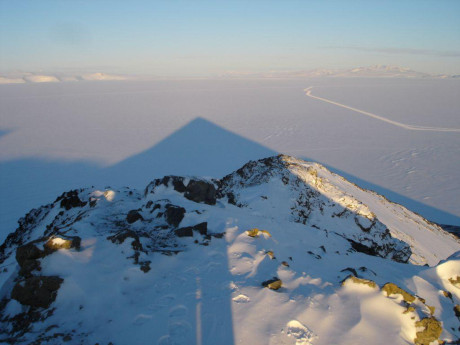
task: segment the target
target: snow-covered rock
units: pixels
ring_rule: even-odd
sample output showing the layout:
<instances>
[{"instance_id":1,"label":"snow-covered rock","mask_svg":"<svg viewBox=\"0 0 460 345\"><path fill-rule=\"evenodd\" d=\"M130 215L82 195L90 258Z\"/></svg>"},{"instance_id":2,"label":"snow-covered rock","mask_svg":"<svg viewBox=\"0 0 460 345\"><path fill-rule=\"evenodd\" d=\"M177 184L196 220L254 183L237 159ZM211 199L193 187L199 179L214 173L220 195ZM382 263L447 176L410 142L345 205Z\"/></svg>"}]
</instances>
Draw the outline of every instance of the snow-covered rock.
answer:
<instances>
[{"instance_id":1,"label":"snow-covered rock","mask_svg":"<svg viewBox=\"0 0 460 345\"><path fill-rule=\"evenodd\" d=\"M219 180L191 177L168 176L153 181L142 191L127 188L99 190L93 188L70 191L62 194L52 203L33 210L20 220L18 229L7 238L0 248L0 341L21 344L38 343L131 344L407 344L426 337L423 328L435 323L441 340L452 341L460 335L455 307L460 303L456 283L460 274L460 242L454 237L421 217L373 192L362 189L316 163L302 161L288 156L280 155L249 163Z\"/></svg>"}]
</instances>

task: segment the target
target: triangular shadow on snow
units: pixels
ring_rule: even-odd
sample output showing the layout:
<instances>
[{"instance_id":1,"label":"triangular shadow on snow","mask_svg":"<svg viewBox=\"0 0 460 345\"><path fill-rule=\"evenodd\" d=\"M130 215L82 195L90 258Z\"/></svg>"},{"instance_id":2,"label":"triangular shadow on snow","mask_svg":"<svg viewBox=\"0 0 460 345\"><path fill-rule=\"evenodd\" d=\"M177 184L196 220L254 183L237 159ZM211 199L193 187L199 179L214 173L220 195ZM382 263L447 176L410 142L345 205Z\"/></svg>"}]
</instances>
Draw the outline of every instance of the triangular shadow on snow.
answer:
<instances>
[{"instance_id":1,"label":"triangular shadow on snow","mask_svg":"<svg viewBox=\"0 0 460 345\"><path fill-rule=\"evenodd\" d=\"M168 175L203 176L219 178L239 168L249 161L276 155L276 152L256 142L241 136L202 118L196 118L163 140L146 150L105 169L102 172L103 183L118 186L124 185L139 188L145 187L152 179Z\"/></svg>"}]
</instances>

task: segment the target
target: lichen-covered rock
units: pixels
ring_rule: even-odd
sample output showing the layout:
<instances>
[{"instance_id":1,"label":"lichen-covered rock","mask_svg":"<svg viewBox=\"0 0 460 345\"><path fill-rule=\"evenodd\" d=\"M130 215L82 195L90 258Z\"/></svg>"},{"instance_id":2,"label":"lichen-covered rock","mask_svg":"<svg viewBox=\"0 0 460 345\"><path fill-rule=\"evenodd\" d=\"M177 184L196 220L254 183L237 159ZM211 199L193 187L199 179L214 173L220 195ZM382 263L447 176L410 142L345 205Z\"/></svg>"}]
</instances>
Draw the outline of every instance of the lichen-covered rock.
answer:
<instances>
[{"instance_id":1,"label":"lichen-covered rock","mask_svg":"<svg viewBox=\"0 0 460 345\"><path fill-rule=\"evenodd\" d=\"M458 288L460 288L460 276L455 276L457 277L453 277L449 278L449 282L453 285Z\"/></svg>"},{"instance_id":2,"label":"lichen-covered rock","mask_svg":"<svg viewBox=\"0 0 460 345\"><path fill-rule=\"evenodd\" d=\"M275 277L272 278L272 279L262 282L262 286L273 290L277 290L281 288L282 286L282 282L279 278Z\"/></svg>"},{"instance_id":3,"label":"lichen-covered rock","mask_svg":"<svg viewBox=\"0 0 460 345\"><path fill-rule=\"evenodd\" d=\"M387 297L394 294L398 294L402 296L405 302L410 303L411 303L415 300L415 296L402 289L395 284L393 283L387 283L382 287L382 291L386 293Z\"/></svg>"},{"instance_id":4,"label":"lichen-covered rock","mask_svg":"<svg viewBox=\"0 0 460 345\"><path fill-rule=\"evenodd\" d=\"M248 236L253 237L257 237L261 234L268 237L271 237L271 234L266 230L261 230L257 228L252 228L254 229L247 230L246 232Z\"/></svg>"},{"instance_id":5,"label":"lichen-covered rock","mask_svg":"<svg viewBox=\"0 0 460 345\"><path fill-rule=\"evenodd\" d=\"M165 215L167 223L173 227L177 227L180 223L184 217L185 212L186 212L185 208L169 204L166 207Z\"/></svg>"},{"instance_id":6,"label":"lichen-covered rock","mask_svg":"<svg viewBox=\"0 0 460 345\"><path fill-rule=\"evenodd\" d=\"M349 283L360 284L369 286L371 288L377 288L377 284L374 281L366 279L358 278L352 275L349 275L346 279L342 281L342 286L344 286Z\"/></svg>"},{"instance_id":7,"label":"lichen-covered rock","mask_svg":"<svg viewBox=\"0 0 460 345\"><path fill-rule=\"evenodd\" d=\"M129 224L131 224L139 220L143 220L143 218L141 214L140 214L138 210L130 210L127 215L126 219Z\"/></svg>"},{"instance_id":8,"label":"lichen-covered rock","mask_svg":"<svg viewBox=\"0 0 460 345\"><path fill-rule=\"evenodd\" d=\"M438 340L442 332L442 328L441 324L438 320L433 317L428 317L416 322L415 325L418 328L422 328L421 331L416 332L416 337L414 340L415 345L429 345L433 342Z\"/></svg>"},{"instance_id":9,"label":"lichen-covered rock","mask_svg":"<svg viewBox=\"0 0 460 345\"><path fill-rule=\"evenodd\" d=\"M24 305L35 307L48 308L55 299L59 288L63 281L62 278L55 276L40 276L36 277L31 277L17 283L14 287L12 291L11 297Z\"/></svg>"},{"instance_id":10,"label":"lichen-covered rock","mask_svg":"<svg viewBox=\"0 0 460 345\"><path fill-rule=\"evenodd\" d=\"M79 249L80 247L81 242L81 238L77 236L66 238L65 238L57 236L50 238L44 245L45 250L47 253L51 253L60 249L69 249L74 248Z\"/></svg>"},{"instance_id":11,"label":"lichen-covered rock","mask_svg":"<svg viewBox=\"0 0 460 345\"><path fill-rule=\"evenodd\" d=\"M199 203L203 202L203 203L211 205L216 205L216 191L215 186L211 183L206 181L200 180L191 180L188 184L184 196L190 200Z\"/></svg>"}]
</instances>

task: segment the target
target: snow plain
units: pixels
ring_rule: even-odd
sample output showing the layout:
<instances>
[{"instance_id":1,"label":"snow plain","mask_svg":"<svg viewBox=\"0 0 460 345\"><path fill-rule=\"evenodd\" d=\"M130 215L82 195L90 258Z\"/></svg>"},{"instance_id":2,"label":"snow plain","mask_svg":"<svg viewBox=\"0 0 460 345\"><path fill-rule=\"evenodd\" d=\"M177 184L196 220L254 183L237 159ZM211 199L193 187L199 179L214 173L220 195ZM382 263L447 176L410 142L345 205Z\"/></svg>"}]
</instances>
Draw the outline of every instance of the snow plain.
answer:
<instances>
[{"instance_id":1,"label":"snow plain","mask_svg":"<svg viewBox=\"0 0 460 345\"><path fill-rule=\"evenodd\" d=\"M304 89L313 87L313 95L328 99L408 125L460 129L460 81L453 79L337 78L311 78L303 80L229 80L125 81L0 85L0 241L15 228L17 219L33 208L54 200L58 194L71 188L94 185L103 188L108 185L142 187L154 178L167 174L221 177L251 160L283 153L318 162L363 187L372 189L437 223L460 225L460 175L460 132L411 131L307 96Z\"/></svg>"}]
</instances>

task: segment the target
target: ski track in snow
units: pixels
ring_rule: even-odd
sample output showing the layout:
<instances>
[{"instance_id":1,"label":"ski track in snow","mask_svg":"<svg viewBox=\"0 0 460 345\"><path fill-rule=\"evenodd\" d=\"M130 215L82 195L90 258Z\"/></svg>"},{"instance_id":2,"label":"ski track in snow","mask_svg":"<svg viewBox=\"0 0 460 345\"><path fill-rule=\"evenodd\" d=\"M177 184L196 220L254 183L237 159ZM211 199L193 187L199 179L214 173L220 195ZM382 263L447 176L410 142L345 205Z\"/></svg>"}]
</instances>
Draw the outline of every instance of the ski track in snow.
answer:
<instances>
[{"instance_id":1,"label":"ski track in snow","mask_svg":"<svg viewBox=\"0 0 460 345\"><path fill-rule=\"evenodd\" d=\"M325 102L356 112L357 112L370 117L408 130L424 131L445 132L460 132L460 129L454 128L430 127L411 125L406 124L391 120L381 116L352 107L324 98L312 95L311 92L314 87L309 87L304 89L306 96Z\"/></svg>"}]
</instances>

